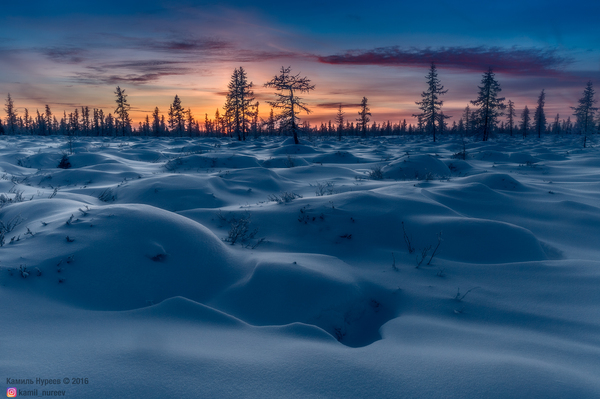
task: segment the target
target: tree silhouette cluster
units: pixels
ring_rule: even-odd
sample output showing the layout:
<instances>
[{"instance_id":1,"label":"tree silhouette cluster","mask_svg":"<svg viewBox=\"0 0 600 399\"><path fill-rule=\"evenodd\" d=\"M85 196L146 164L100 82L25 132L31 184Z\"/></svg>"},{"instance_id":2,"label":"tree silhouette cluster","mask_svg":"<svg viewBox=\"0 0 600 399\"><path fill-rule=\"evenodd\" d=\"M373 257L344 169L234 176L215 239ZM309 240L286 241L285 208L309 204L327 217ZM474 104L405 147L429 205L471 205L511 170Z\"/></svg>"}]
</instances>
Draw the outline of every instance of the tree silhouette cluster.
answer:
<instances>
[{"instance_id":1,"label":"tree silhouette cluster","mask_svg":"<svg viewBox=\"0 0 600 399\"><path fill-rule=\"evenodd\" d=\"M600 117L596 119L597 108L592 81L588 82L581 98L573 109L575 118L573 123L570 116L561 120L559 114L548 124L544 109L546 98L545 89L540 92L535 110L532 115L526 104L520 113L520 121L516 120L518 113L514 102L510 100L504 105L505 98L500 96L501 88L491 68L483 74L476 99L467 104L461 116L449 126L447 122L450 116L443 113L441 96L448 92L441 83L436 66L432 63L426 76L426 89L416 103L421 112L412 116L416 118L416 124L408 124L405 119L396 123L390 121L370 124L372 116L367 98L363 96L355 123L347 118L343 106L339 105L333 122L312 126L307 121L301 122L300 114L311 112L301 95L310 93L315 87L308 78L291 72L291 67L282 67L279 73L266 83L263 87L274 89L275 100L267 101L271 108L267 119L259 118L259 102L254 100L253 83L248 80L246 71L241 67L235 69L228 84L225 102L222 110L217 109L213 119L206 113L202 122L193 115L190 108L185 109L179 96L175 95L173 102L169 107L166 120L157 107L134 128L130 115L130 107L125 90L117 86L114 93L116 106L113 112L106 114L103 110L84 106L60 117L52 113L50 106L46 104L42 113L38 109L33 115L25 108L22 115L18 113L12 97L8 94L4 109L6 117L0 120L0 135L34 134L39 135L90 136L128 136L132 135L151 136L218 136L229 135L243 142L248 136L273 135L291 135L298 144L300 134L337 136L339 141L344 136L414 135L419 134L431 135L434 142L443 134L455 134L477 138L486 141L494 134L506 134L511 136L520 133L524 139L530 132L540 138L546 133L563 134L579 133L583 135L585 147L589 134L600 133ZM506 121L499 119L506 115Z\"/></svg>"}]
</instances>

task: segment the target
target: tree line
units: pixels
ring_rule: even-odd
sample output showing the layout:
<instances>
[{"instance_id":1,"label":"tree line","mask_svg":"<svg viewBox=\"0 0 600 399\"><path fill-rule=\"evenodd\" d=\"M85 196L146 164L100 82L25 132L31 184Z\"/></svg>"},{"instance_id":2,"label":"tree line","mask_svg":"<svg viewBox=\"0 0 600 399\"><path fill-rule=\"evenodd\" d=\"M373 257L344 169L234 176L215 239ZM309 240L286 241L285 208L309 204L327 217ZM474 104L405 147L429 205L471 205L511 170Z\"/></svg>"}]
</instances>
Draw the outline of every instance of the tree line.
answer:
<instances>
[{"instance_id":1,"label":"tree line","mask_svg":"<svg viewBox=\"0 0 600 399\"><path fill-rule=\"evenodd\" d=\"M222 110L217 109L212 119L205 113L203 121L194 116L190 108L184 109L180 98L176 94L165 118L158 107L135 127L129 115L130 109L125 90L117 86L114 93L116 106L114 112L106 114L102 109L83 107L57 117L46 104L43 111L32 114L25 108L22 115L18 114L9 93L5 105L6 118L0 121L0 134L11 134L109 136L129 136L133 135L150 136L232 136L243 142L249 136L257 137L263 135L292 135L297 144L299 135L308 134L336 136L341 140L342 136L416 135L429 134L434 142L442 134L458 134L464 136L475 136L486 142L494 134L525 137L532 134L541 137L543 133L566 134L577 133L583 135L585 147L588 134L600 133L600 113L597 120L593 86L591 81L587 83L582 96L575 107L571 107L575 121L571 121L571 116L561 120L558 113L551 121L547 120L544 109L546 98L545 89L540 92L534 112L530 111L527 105L519 112L512 101L500 96L501 88L491 68L483 74L476 98L466 106L461 116L449 126L447 121L451 116L444 114L442 96L448 92L441 84L435 64L432 63L426 76L426 89L416 103L421 112L413 115L416 119L416 124L408 124L405 119L396 123L386 122L369 124L372 116L367 98L363 96L356 118L348 118L340 103L333 122L312 126L307 121L301 122L299 114L311 112L301 95L311 92L316 88L307 77L292 74L290 67L283 67L264 87L274 89L275 100L266 102L271 107L268 118L259 118L259 102L255 100L252 82L248 81L247 73L242 67L234 69Z\"/></svg>"}]
</instances>

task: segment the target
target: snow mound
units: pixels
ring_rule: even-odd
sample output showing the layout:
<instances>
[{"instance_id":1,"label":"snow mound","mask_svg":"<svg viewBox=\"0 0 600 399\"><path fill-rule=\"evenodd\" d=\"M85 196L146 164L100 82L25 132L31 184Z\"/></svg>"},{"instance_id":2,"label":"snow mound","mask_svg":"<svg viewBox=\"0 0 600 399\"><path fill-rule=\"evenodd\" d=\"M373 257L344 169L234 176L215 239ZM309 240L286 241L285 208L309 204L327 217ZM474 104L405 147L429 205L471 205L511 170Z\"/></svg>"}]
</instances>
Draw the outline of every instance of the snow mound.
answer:
<instances>
[{"instance_id":1,"label":"snow mound","mask_svg":"<svg viewBox=\"0 0 600 399\"><path fill-rule=\"evenodd\" d=\"M209 230L202 225L184 217L148 205L136 204L132 205L106 205L99 209L72 210L73 219L65 212L47 215L35 222L30 215L28 222L34 232L34 236L14 244L11 249L28 255L17 261L27 265L29 271L39 267L42 276L19 280L10 280L15 287L61 299L75 306L104 310L122 310L138 308L176 296L183 296L203 303L230 285L243 275L243 263L234 260L227 246ZM40 220L44 220L48 224L38 228Z\"/></svg>"},{"instance_id":2,"label":"snow mound","mask_svg":"<svg viewBox=\"0 0 600 399\"><path fill-rule=\"evenodd\" d=\"M170 298L166 299L158 304L143 308L131 310L123 313L136 317L143 318L149 318L147 317L173 319L188 322L206 323L212 326L218 325L230 327L239 327L246 326L246 323L216 309L180 296Z\"/></svg>"},{"instance_id":3,"label":"snow mound","mask_svg":"<svg viewBox=\"0 0 600 399\"><path fill-rule=\"evenodd\" d=\"M287 138L280 143L278 147L281 146L283 146L296 145L293 137L288 137L290 138ZM300 138L299 139L299 145L311 145L311 143L307 140Z\"/></svg>"},{"instance_id":4,"label":"snow mound","mask_svg":"<svg viewBox=\"0 0 600 399\"><path fill-rule=\"evenodd\" d=\"M50 153L45 152L36 154L20 159L20 163L24 166L29 168L38 169L49 169L56 168L60 162L62 154Z\"/></svg>"},{"instance_id":5,"label":"snow mound","mask_svg":"<svg viewBox=\"0 0 600 399\"><path fill-rule=\"evenodd\" d=\"M250 156L231 153L209 153L211 154L192 155L177 157L166 162L165 167L168 171L193 170L215 168L248 168L260 166L256 158Z\"/></svg>"},{"instance_id":6,"label":"snow mound","mask_svg":"<svg viewBox=\"0 0 600 399\"><path fill-rule=\"evenodd\" d=\"M268 261L258 261L252 273L228 290L216 302L221 309L253 325L279 325L297 322L318 326L346 345L354 347L367 345L379 339L379 327L396 314L396 306L390 299L391 294L382 288L373 289L365 284L343 275L336 268L347 266L335 258L324 256L309 256L298 254L299 262L284 262L284 258Z\"/></svg>"},{"instance_id":7,"label":"snow mound","mask_svg":"<svg viewBox=\"0 0 600 399\"><path fill-rule=\"evenodd\" d=\"M303 158L299 157L292 157L288 156L278 156L270 158L261 162L261 165L266 168L287 168L301 166L306 166L310 164Z\"/></svg>"},{"instance_id":8,"label":"snow mound","mask_svg":"<svg viewBox=\"0 0 600 399\"><path fill-rule=\"evenodd\" d=\"M215 196L214 191L207 183L207 177L194 175L168 174L169 175L153 176L148 178L133 180L121 185L117 188L111 189L111 196L115 197L117 203L126 204L145 204L168 210L177 211L198 208L217 208L226 205L225 201Z\"/></svg>"},{"instance_id":9,"label":"snow mound","mask_svg":"<svg viewBox=\"0 0 600 399\"><path fill-rule=\"evenodd\" d=\"M522 191L526 190L526 187L514 178L508 174L496 173L485 173L477 175L466 177L461 181L471 183L480 183L485 185L493 190L512 191Z\"/></svg>"},{"instance_id":10,"label":"snow mound","mask_svg":"<svg viewBox=\"0 0 600 399\"><path fill-rule=\"evenodd\" d=\"M216 189L223 190L223 195L232 194L248 194L254 191L278 192L282 190L282 183L287 182L287 179L280 177L276 172L260 167L256 168L250 168L228 171L221 174L218 178L212 178L211 183Z\"/></svg>"},{"instance_id":11,"label":"snow mound","mask_svg":"<svg viewBox=\"0 0 600 399\"><path fill-rule=\"evenodd\" d=\"M511 153L509 158L509 162L520 164L530 164L537 163L541 161L541 159L537 157L535 157L529 153L523 152L514 152L516 153Z\"/></svg>"},{"instance_id":12,"label":"snow mound","mask_svg":"<svg viewBox=\"0 0 600 399\"><path fill-rule=\"evenodd\" d=\"M428 155L418 155L414 156L406 156L400 159L394 161L382 168L384 178L401 180L408 179L445 178L450 176L451 172L446 164L434 156Z\"/></svg>"},{"instance_id":13,"label":"snow mound","mask_svg":"<svg viewBox=\"0 0 600 399\"><path fill-rule=\"evenodd\" d=\"M361 162L361 158L357 157L351 153L346 151L337 151L333 152L329 152L325 154L318 155L311 160L315 163L335 163L346 164L357 163Z\"/></svg>"},{"instance_id":14,"label":"snow mound","mask_svg":"<svg viewBox=\"0 0 600 399\"><path fill-rule=\"evenodd\" d=\"M489 264L519 262L547 260L548 258L541 244L532 232L524 228L508 223L482 219L470 218L448 217L439 218L435 221L427 217L414 219L422 223L420 230L416 235L419 242L427 242L426 234L429 238L429 244L434 248L437 244L435 232L442 232L443 243L440 247L439 256L445 259L470 263L478 263Z\"/></svg>"},{"instance_id":15,"label":"snow mound","mask_svg":"<svg viewBox=\"0 0 600 399\"><path fill-rule=\"evenodd\" d=\"M448 167L451 172L461 174L465 174L473 170L473 166L469 163L464 160L460 159L453 159L449 160L445 160L444 162Z\"/></svg>"},{"instance_id":16,"label":"snow mound","mask_svg":"<svg viewBox=\"0 0 600 399\"><path fill-rule=\"evenodd\" d=\"M108 155L93 153L87 153L79 153L68 156L69 161L71 164L71 168L80 168L93 165L94 166L102 165L102 167L106 167L106 164L114 164L110 166L116 166L120 167L121 162L113 157ZM61 157L58 157L59 162ZM57 163L55 167L59 164Z\"/></svg>"},{"instance_id":17,"label":"snow mound","mask_svg":"<svg viewBox=\"0 0 600 399\"><path fill-rule=\"evenodd\" d=\"M300 144L296 145L297 144L292 144L286 145L285 142L282 146L272 152L274 155L291 154L311 154L316 153L316 150L312 147L305 145Z\"/></svg>"},{"instance_id":18,"label":"snow mound","mask_svg":"<svg viewBox=\"0 0 600 399\"><path fill-rule=\"evenodd\" d=\"M509 162L509 155L504 152L492 150L486 150L480 152L473 155L473 158L479 160L491 162Z\"/></svg>"}]
</instances>

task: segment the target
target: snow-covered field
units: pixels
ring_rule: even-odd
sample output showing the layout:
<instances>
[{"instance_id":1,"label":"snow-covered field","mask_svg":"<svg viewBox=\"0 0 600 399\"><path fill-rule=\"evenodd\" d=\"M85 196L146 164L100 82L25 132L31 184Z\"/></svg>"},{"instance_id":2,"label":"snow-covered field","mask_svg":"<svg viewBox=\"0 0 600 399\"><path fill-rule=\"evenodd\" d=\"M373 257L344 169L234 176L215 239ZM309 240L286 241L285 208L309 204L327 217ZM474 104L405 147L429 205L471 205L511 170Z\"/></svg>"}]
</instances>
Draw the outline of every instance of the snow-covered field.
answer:
<instances>
[{"instance_id":1,"label":"snow-covered field","mask_svg":"<svg viewBox=\"0 0 600 399\"><path fill-rule=\"evenodd\" d=\"M466 161L452 157L463 148L458 139L388 138L305 141L295 146L290 139L259 139L241 143L224 139L78 139L67 170L56 167L69 146L63 138L4 137L0 141L0 210L4 240L0 252L0 374L5 388L62 390L70 398L400 398L585 398L600 397L600 151L596 148L582 149L580 136L525 140L510 139L468 143ZM59 379L53 385L18 384L18 379Z\"/></svg>"}]
</instances>

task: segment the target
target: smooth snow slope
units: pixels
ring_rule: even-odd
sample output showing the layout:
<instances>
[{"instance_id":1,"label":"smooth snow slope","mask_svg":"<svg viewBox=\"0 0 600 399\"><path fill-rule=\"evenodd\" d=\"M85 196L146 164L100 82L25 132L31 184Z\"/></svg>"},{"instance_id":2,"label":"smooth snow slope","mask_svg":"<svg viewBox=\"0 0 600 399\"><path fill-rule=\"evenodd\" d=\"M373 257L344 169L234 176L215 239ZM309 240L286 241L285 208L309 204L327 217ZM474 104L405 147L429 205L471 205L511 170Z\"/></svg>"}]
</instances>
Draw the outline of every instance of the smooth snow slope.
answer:
<instances>
[{"instance_id":1,"label":"smooth snow slope","mask_svg":"<svg viewBox=\"0 0 600 399\"><path fill-rule=\"evenodd\" d=\"M540 140L503 139L468 143L466 161L454 157L463 144L447 137L436 143L413 137L304 141L296 146L290 139L264 138L241 143L224 139L83 138L77 141L69 170L56 167L69 144L57 137L1 137L0 142L0 219L5 235L0 251L0 305L4 321L0 330L0 376L6 388L64 390L66 397L290 398L483 398L591 398L600 396L600 154L595 147L583 149L578 136L547 137ZM48 387L18 382L28 378L54 378L62 382ZM87 383L72 385L72 378L88 378Z\"/></svg>"}]
</instances>

